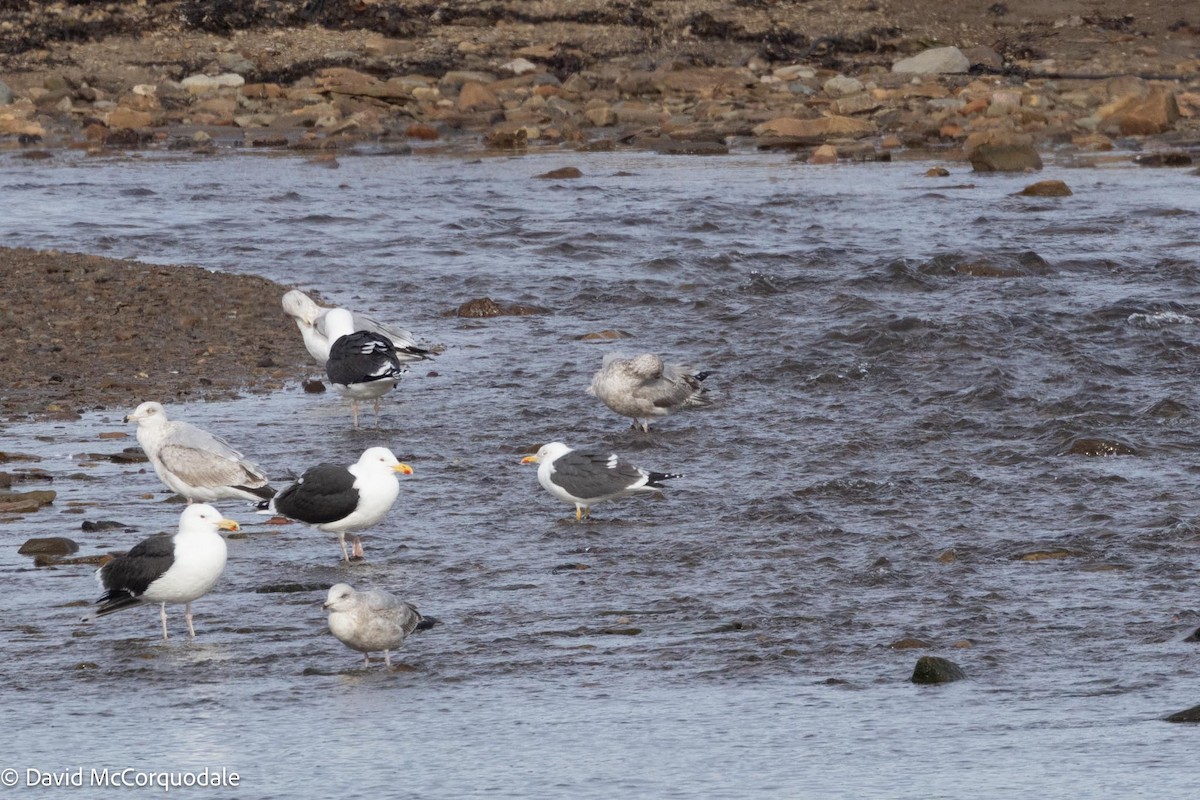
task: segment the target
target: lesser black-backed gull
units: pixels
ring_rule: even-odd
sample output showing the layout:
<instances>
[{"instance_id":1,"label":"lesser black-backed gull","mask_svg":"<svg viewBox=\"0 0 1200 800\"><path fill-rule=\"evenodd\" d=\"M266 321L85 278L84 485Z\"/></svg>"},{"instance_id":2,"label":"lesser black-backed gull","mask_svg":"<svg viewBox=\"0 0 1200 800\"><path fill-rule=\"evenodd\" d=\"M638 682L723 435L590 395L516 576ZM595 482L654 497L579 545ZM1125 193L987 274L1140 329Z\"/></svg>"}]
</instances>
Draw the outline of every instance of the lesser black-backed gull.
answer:
<instances>
[{"instance_id":1,"label":"lesser black-backed gull","mask_svg":"<svg viewBox=\"0 0 1200 800\"><path fill-rule=\"evenodd\" d=\"M320 306L300 290L290 290L282 297L282 306L285 312L293 318L303 337L306 349L318 364L324 365L328 359L331 346L336 337L329 337L326 326L326 314L332 309ZM418 346L410 332L387 326L368 316L352 312L352 330L373 332L389 339L395 348L398 360L402 363L433 358L431 352Z\"/></svg>"},{"instance_id":2,"label":"lesser black-backed gull","mask_svg":"<svg viewBox=\"0 0 1200 800\"><path fill-rule=\"evenodd\" d=\"M191 603L208 592L218 580L225 567L227 555L226 543L219 530L238 531L238 523L225 517L213 506L206 504L190 505L181 513L178 533L151 536L134 546L127 554L108 561L96 571L97 579L105 593L98 601L99 607L82 619L86 621L145 603L159 603L164 641L168 637L166 603L185 603L185 619L190 637L195 638Z\"/></svg>"},{"instance_id":3,"label":"lesser black-backed gull","mask_svg":"<svg viewBox=\"0 0 1200 800\"><path fill-rule=\"evenodd\" d=\"M365 450L356 463L348 467L326 463L309 468L296 482L280 491L271 502L270 507L284 516L313 525L322 531L337 533L345 561L351 560L345 541L345 533L364 530L382 520L394 504L399 492L397 473L412 474L413 470L409 465L400 462L388 448L373 447ZM356 535L354 542L354 554L361 557L361 543Z\"/></svg>"},{"instance_id":4,"label":"lesser black-backed gull","mask_svg":"<svg viewBox=\"0 0 1200 800\"><path fill-rule=\"evenodd\" d=\"M156 402L144 402L124 420L137 423L137 438L159 477L168 488L187 498L188 502L210 502L220 499L242 499L257 501L271 498L276 492L260 469L223 439L187 422L169 420L163 406Z\"/></svg>"},{"instance_id":5,"label":"lesser black-backed gull","mask_svg":"<svg viewBox=\"0 0 1200 800\"><path fill-rule=\"evenodd\" d=\"M587 449L574 450L561 442L551 442L541 447L536 454L521 459L523 464L538 463L538 479L541 485L554 496L576 506L576 521L590 516L590 506L601 501L613 499L632 493L656 491L663 488L662 482L682 475L647 470L624 461L618 455L606 451Z\"/></svg>"},{"instance_id":6,"label":"lesser black-backed gull","mask_svg":"<svg viewBox=\"0 0 1200 800\"><path fill-rule=\"evenodd\" d=\"M587 391L595 396L614 412L634 419L633 427L648 433L650 418L662 417L682 409L706 407L712 405L708 390L700 384L711 372L702 372L681 364L666 364L658 355L647 353L629 359L619 354L609 354L604 359L601 369L596 372Z\"/></svg>"},{"instance_id":7,"label":"lesser black-backed gull","mask_svg":"<svg viewBox=\"0 0 1200 800\"><path fill-rule=\"evenodd\" d=\"M344 309L332 309L325 315L326 329L333 340L325 367L329 380L351 403L354 429L358 429L359 401L373 399L378 423L382 396L394 387L405 370L398 359L395 348L387 337L367 331L354 331L351 313Z\"/></svg>"},{"instance_id":8,"label":"lesser black-backed gull","mask_svg":"<svg viewBox=\"0 0 1200 800\"><path fill-rule=\"evenodd\" d=\"M339 583L329 589L324 607L329 613L328 622L331 633L346 646L364 654L364 665L369 666L371 652L384 651L386 669L391 669L390 651L399 648L409 634L416 630L423 619L416 607L382 590L357 591L347 584Z\"/></svg>"}]
</instances>

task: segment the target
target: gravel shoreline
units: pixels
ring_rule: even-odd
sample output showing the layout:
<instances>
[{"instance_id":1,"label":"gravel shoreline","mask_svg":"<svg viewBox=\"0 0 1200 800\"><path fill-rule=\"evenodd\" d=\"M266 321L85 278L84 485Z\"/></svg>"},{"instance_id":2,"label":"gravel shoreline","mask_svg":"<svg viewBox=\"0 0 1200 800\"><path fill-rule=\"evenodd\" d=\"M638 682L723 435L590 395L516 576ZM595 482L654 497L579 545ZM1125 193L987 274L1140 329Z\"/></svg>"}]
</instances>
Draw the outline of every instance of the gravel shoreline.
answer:
<instances>
[{"instance_id":1,"label":"gravel shoreline","mask_svg":"<svg viewBox=\"0 0 1200 800\"><path fill-rule=\"evenodd\" d=\"M821 4L734 0L647 0L638 3L471 0L437 6L413 0L369 0L365 2L118 3L81 0L69 3L10 3L0 8L0 149L77 147L96 154L159 147L206 153L232 147L334 152L355 148L473 150L645 148L661 152L719 154L733 147L787 148L818 164L926 152L951 160L967 160L982 142L1072 151L1200 149L1200 15L1184 6L1144 4L1135 8L1115 0L1012 0L993 4L908 0ZM1029 158L1005 168L1037 168Z\"/></svg>"}]
</instances>

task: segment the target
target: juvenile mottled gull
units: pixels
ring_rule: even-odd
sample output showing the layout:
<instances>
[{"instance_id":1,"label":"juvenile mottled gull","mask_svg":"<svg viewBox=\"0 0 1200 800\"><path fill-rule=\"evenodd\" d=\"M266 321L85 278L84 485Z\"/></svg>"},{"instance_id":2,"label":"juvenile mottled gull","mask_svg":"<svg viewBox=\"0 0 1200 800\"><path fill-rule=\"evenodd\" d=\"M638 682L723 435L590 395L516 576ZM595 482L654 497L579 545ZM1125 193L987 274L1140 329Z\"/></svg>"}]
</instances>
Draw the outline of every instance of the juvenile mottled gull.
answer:
<instances>
[{"instance_id":1,"label":"juvenile mottled gull","mask_svg":"<svg viewBox=\"0 0 1200 800\"><path fill-rule=\"evenodd\" d=\"M168 488L187 498L188 502L210 502L220 499L242 499L257 501L271 498L275 493L260 469L223 439L187 422L168 420L164 407L158 402L144 402L124 420L137 423L137 438L159 477Z\"/></svg>"},{"instance_id":2,"label":"juvenile mottled gull","mask_svg":"<svg viewBox=\"0 0 1200 800\"><path fill-rule=\"evenodd\" d=\"M306 348L318 364L324 365L328 359L331 346L336 337L330 336L326 326L326 315L331 309L319 305L300 290L290 290L282 297L282 307L287 314L292 317L303 336ZM352 313L352 330L372 332L384 336L392 342L398 358L401 363L432 358L431 352L418 346L411 333L405 330L388 327L366 315Z\"/></svg>"},{"instance_id":3,"label":"juvenile mottled gull","mask_svg":"<svg viewBox=\"0 0 1200 800\"><path fill-rule=\"evenodd\" d=\"M373 399L378 423L381 407L380 398L395 386L399 378L406 370L401 365L394 347L387 337L367 331L354 331L351 313L344 309L332 309L326 315L326 329L333 340L325 367L329 380L342 394L350 399L354 429L358 429L359 401Z\"/></svg>"},{"instance_id":4,"label":"juvenile mottled gull","mask_svg":"<svg viewBox=\"0 0 1200 800\"><path fill-rule=\"evenodd\" d=\"M708 407L712 404L707 389L700 384L711 372L699 372L682 364L665 364L658 355L647 353L629 359L619 354L609 354L604 359L601 369L595 373L588 392L594 395L613 411L634 420L633 427L648 431L651 418L665 416L681 409Z\"/></svg>"},{"instance_id":5,"label":"juvenile mottled gull","mask_svg":"<svg viewBox=\"0 0 1200 800\"><path fill-rule=\"evenodd\" d=\"M346 646L364 654L364 665L369 666L371 652L384 651L386 669L391 669L390 651L399 648L409 634L416 630L423 619L415 607L382 590L357 591L347 584L340 583L330 587L324 607L329 613L328 623L331 632Z\"/></svg>"},{"instance_id":6,"label":"juvenile mottled gull","mask_svg":"<svg viewBox=\"0 0 1200 800\"><path fill-rule=\"evenodd\" d=\"M181 515L178 533L159 534L141 541L126 554L107 562L96 571L97 579L105 593L98 602L99 607L84 617L86 621L145 603L159 603L163 638L168 639L166 603L185 603L185 619L190 637L195 638L191 603L208 592L218 580L225 567L227 555L226 543L218 531L240 529L235 521L224 518L216 508L205 503L187 506Z\"/></svg>"},{"instance_id":7,"label":"juvenile mottled gull","mask_svg":"<svg viewBox=\"0 0 1200 800\"><path fill-rule=\"evenodd\" d=\"M604 500L614 499L631 493L656 491L663 488L662 482L682 475L650 471L623 461L618 455L598 450L575 450L560 442L552 442L541 447L536 454L522 458L522 464L538 463L538 481L552 495L576 506L576 521L590 516L590 506Z\"/></svg>"},{"instance_id":8,"label":"juvenile mottled gull","mask_svg":"<svg viewBox=\"0 0 1200 800\"><path fill-rule=\"evenodd\" d=\"M383 447L373 447L365 450L357 462L349 467L325 463L307 469L296 482L280 491L271 502L270 508L287 517L313 525L323 531L337 533L345 562L351 559L345 543L345 533L363 530L382 520L394 503L399 493L398 473L411 475L413 471L409 465L399 462L391 451ZM363 553L357 535L354 540L354 553L356 557Z\"/></svg>"}]
</instances>

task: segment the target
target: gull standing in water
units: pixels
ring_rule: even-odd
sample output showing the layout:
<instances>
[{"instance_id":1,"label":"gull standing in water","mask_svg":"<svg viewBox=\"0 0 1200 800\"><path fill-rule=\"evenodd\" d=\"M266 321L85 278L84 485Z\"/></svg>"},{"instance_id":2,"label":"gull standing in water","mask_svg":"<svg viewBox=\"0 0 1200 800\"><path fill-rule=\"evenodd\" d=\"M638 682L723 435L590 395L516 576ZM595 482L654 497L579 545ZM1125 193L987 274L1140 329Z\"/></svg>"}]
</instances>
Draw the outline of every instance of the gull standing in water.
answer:
<instances>
[{"instance_id":1,"label":"gull standing in water","mask_svg":"<svg viewBox=\"0 0 1200 800\"><path fill-rule=\"evenodd\" d=\"M349 562L351 557L345 542L345 533L363 530L383 520L399 495L398 473L411 475L413 471L409 465L399 462L391 451L383 447L373 447L365 450L356 463L348 467L327 463L308 468L296 482L280 491L270 503L269 508L286 517L310 524L321 530L338 534L344 561ZM362 556L361 540L354 536L354 556Z\"/></svg>"},{"instance_id":2,"label":"gull standing in water","mask_svg":"<svg viewBox=\"0 0 1200 800\"><path fill-rule=\"evenodd\" d=\"M323 366L328 360L331 346L336 337L330 336L327 330L326 314L333 309L320 306L300 290L290 290L282 297L282 306L285 312L293 318L303 337L306 348L317 363ZM403 363L433 358L431 352L418 346L411 333L405 330L389 327L368 316L352 312L352 331L368 331L388 338L392 343L399 361Z\"/></svg>"},{"instance_id":3,"label":"gull standing in water","mask_svg":"<svg viewBox=\"0 0 1200 800\"><path fill-rule=\"evenodd\" d=\"M683 364L665 364L658 355L647 353L628 359L617 353L605 356L600 370L596 372L588 390L614 412L634 419L633 427L648 433L651 417L662 417L683 409L709 407L712 403L707 390L701 383L711 372L699 371Z\"/></svg>"},{"instance_id":4,"label":"gull standing in water","mask_svg":"<svg viewBox=\"0 0 1200 800\"><path fill-rule=\"evenodd\" d=\"M364 666L370 666L370 652L384 651L386 670L391 668L390 651L399 648L409 634L418 628L423 619L416 607L382 590L357 591L347 584L339 583L329 589L324 607L329 613L328 620L330 631L346 646L364 654Z\"/></svg>"},{"instance_id":5,"label":"gull standing in water","mask_svg":"<svg viewBox=\"0 0 1200 800\"><path fill-rule=\"evenodd\" d=\"M354 331L352 314L344 309L332 309L326 315L326 328L332 340L328 359L324 365L330 381L351 403L354 430L358 430L359 402L363 400L373 400L378 424L381 411L381 397L396 386L398 379L407 370L401 365L393 344L387 337L367 331Z\"/></svg>"},{"instance_id":6,"label":"gull standing in water","mask_svg":"<svg viewBox=\"0 0 1200 800\"><path fill-rule=\"evenodd\" d=\"M95 572L105 594L98 601L99 607L82 619L86 621L145 603L159 603L163 638L168 639L166 603L185 603L185 619L190 637L195 638L191 603L208 592L223 573L227 557L226 543L218 530L238 531L238 523L223 517L217 509L207 503L187 506L181 514L178 533L152 536L135 545L127 554L108 561Z\"/></svg>"},{"instance_id":7,"label":"gull standing in water","mask_svg":"<svg viewBox=\"0 0 1200 800\"><path fill-rule=\"evenodd\" d=\"M168 488L187 498L188 502L210 502L221 499L268 500L276 493L261 470L223 439L187 422L169 420L163 406L156 402L145 402L123 420L137 423L137 438L159 477Z\"/></svg>"},{"instance_id":8,"label":"gull standing in water","mask_svg":"<svg viewBox=\"0 0 1200 800\"><path fill-rule=\"evenodd\" d=\"M647 470L624 461L616 454L599 450L573 449L561 442L551 442L541 447L536 454L521 459L524 464L538 463L538 479L540 484L555 497L575 505L577 521L590 517L590 506L601 501L613 499L632 493L656 491L664 487L662 482L682 475Z\"/></svg>"}]
</instances>

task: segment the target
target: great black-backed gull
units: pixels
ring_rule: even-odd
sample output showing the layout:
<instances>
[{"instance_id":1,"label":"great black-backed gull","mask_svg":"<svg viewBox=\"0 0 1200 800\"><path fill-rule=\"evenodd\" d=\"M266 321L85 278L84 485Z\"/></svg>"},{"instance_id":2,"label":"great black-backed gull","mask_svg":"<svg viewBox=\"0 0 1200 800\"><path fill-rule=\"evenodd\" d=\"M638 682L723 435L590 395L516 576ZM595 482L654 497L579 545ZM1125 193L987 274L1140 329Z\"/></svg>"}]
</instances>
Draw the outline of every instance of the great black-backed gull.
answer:
<instances>
[{"instance_id":1,"label":"great black-backed gull","mask_svg":"<svg viewBox=\"0 0 1200 800\"><path fill-rule=\"evenodd\" d=\"M560 442L551 442L541 447L536 454L521 459L523 464L538 463L538 479L541 485L554 496L576 506L576 521L590 516L590 506L601 501L613 499L632 493L656 491L663 488L662 482L682 475L647 470L624 461L616 454L598 450L575 450Z\"/></svg>"},{"instance_id":2,"label":"great black-backed gull","mask_svg":"<svg viewBox=\"0 0 1200 800\"><path fill-rule=\"evenodd\" d=\"M326 326L326 314L332 309L320 306L300 290L290 290L282 297L282 306L285 312L293 318L303 337L306 349L318 364L324 365L328 359L332 343L336 337L329 336ZM398 360L402 363L433 358L429 350L419 347L410 332L387 326L368 316L352 312L352 330L373 332L389 339L395 348Z\"/></svg>"},{"instance_id":3,"label":"great black-backed gull","mask_svg":"<svg viewBox=\"0 0 1200 800\"><path fill-rule=\"evenodd\" d=\"M145 402L123 420L137 423L137 438L159 477L168 488L187 498L188 502L210 502L220 499L241 499L259 501L271 498L276 493L258 466L246 459L225 440L187 422L169 420L163 406L156 402Z\"/></svg>"},{"instance_id":4,"label":"great black-backed gull","mask_svg":"<svg viewBox=\"0 0 1200 800\"><path fill-rule=\"evenodd\" d=\"M345 541L345 533L364 530L382 520L394 503L399 493L398 473L409 475L414 471L409 465L400 462L388 448L373 447L365 450L356 463L348 467L325 463L307 469L296 482L280 491L271 502L270 508L287 517L316 526L320 530L337 533L345 561L351 560ZM354 556L361 556L361 543L356 535L354 539Z\"/></svg>"},{"instance_id":5,"label":"great black-backed gull","mask_svg":"<svg viewBox=\"0 0 1200 800\"><path fill-rule=\"evenodd\" d=\"M605 356L601 369L596 372L587 391L595 396L614 412L634 419L633 425L648 433L650 418L665 416L682 409L706 407L712 405L708 390L700 384L711 372L701 372L683 364L665 364L658 355L647 353L629 359L616 353Z\"/></svg>"},{"instance_id":6,"label":"great black-backed gull","mask_svg":"<svg viewBox=\"0 0 1200 800\"><path fill-rule=\"evenodd\" d=\"M378 423L382 395L394 388L400 376L406 371L398 359L395 348L387 337L367 331L354 331L351 313L344 309L332 309L326 315L326 329L333 340L325 367L329 380L351 403L354 429L358 429L359 401L373 399Z\"/></svg>"},{"instance_id":7,"label":"great black-backed gull","mask_svg":"<svg viewBox=\"0 0 1200 800\"><path fill-rule=\"evenodd\" d=\"M384 651L386 669L391 669L390 651L399 648L409 634L418 628L423 619L416 607L382 590L356 591L349 584L339 583L329 589L324 607L329 613L328 622L331 633L346 646L364 654L364 665L369 666L371 652Z\"/></svg>"},{"instance_id":8,"label":"great black-backed gull","mask_svg":"<svg viewBox=\"0 0 1200 800\"><path fill-rule=\"evenodd\" d=\"M82 619L86 621L145 603L159 603L163 638L168 639L166 603L185 603L185 619L190 637L195 638L191 603L208 592L223 573L227 557L226 543L219 530L238 531L238 522L225 518L213 505L195 504L187 507L181 514L178 533L151 536L134 546L129 552L106 563L96 571L97 579L105 593L98 601L99 607Z\"/></svg>"}]
</instances>

